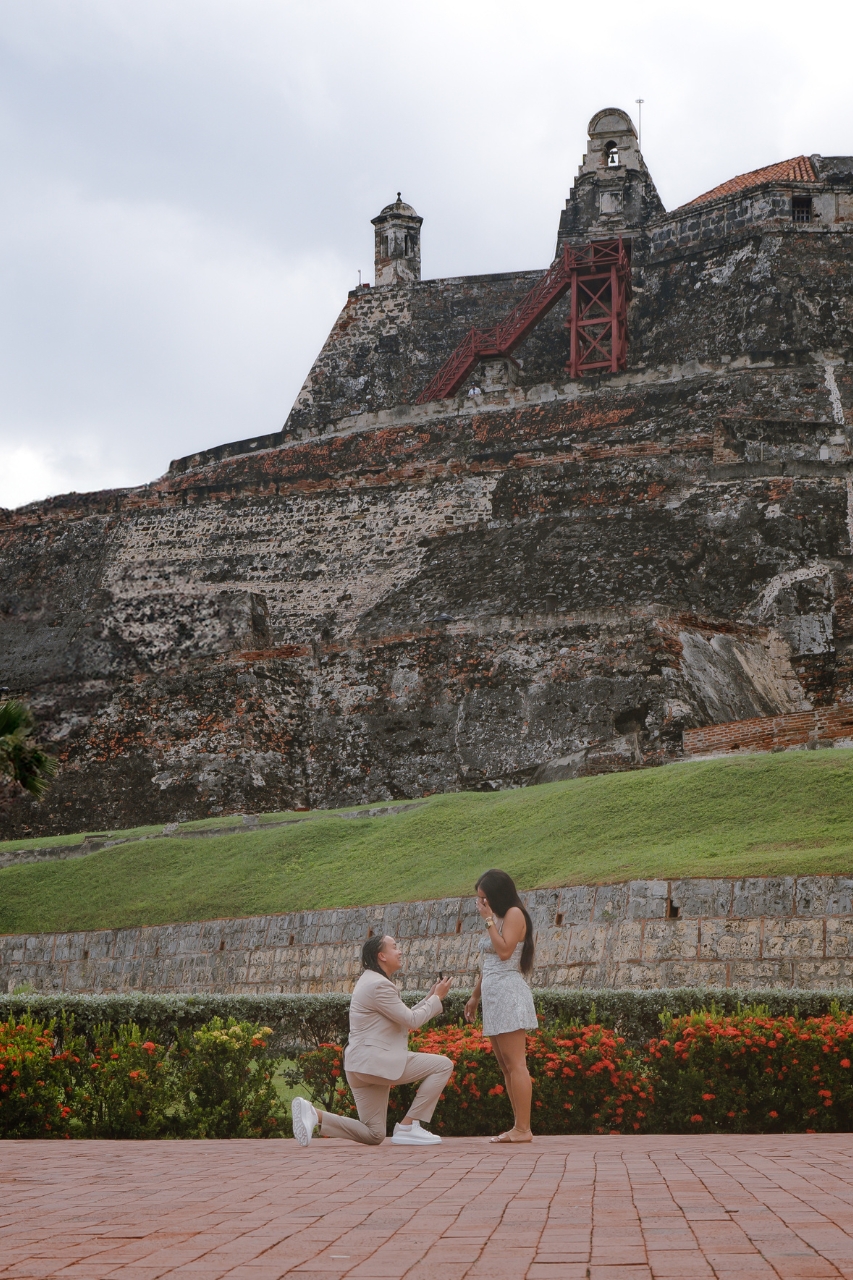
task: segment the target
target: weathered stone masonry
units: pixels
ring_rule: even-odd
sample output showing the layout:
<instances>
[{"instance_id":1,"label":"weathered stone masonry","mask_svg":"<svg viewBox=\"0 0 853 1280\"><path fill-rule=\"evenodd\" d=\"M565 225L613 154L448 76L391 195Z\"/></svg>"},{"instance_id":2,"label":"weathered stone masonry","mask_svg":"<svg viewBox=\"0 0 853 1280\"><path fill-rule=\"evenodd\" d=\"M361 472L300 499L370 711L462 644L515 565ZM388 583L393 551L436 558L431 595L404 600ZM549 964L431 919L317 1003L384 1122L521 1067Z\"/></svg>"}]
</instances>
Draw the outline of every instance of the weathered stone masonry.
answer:
<instances>
[{"instance_id":1,"label":"weathered stone masonry","mask_svg":"<svg viewBox=\"0 0 853 1280\"><path fill-rule=\"evenodd\" d=\"M535 986L660 988L674 986L835 988L853 986L853 876L799 877L647 881L535 891L524 895L536 929L537 955L533 982ZM0 938L0 990L28 981L39 991L96 992L128 991L257 993L350 990L360 971L360 948L367 933L393 933L404 945L404 987L425 990L439 971L452 972L460 984L472 983L484 930L470 898L81 933Z\"/></svg>"},{"instance_id":2,"label":"weathered stone masonry","mask_svg":"<svg viewBox=\"0 0 853 1280\"><path fill-rule=\"evenodd\" d=\"M5 820L11 835L124 826L222 813L380 801L462 788L493 788L665 762L683 754L685 733L739 722L826 712L831 727L853 701L853 157L805 157L737 180L680 210L664 213L624 112L601 112L592 121L589 150L560 223L560 244L621 233L632 245L629 364L625 373L569 382L563 310L558 305L516 350L519 366L503 387L493 370L478 369L457 399L416 406L414 399L473 324L486 329L521 299L541 272L421 281L418 215L400 203L383 210L378 239L382 285L352 292L279 435L241 440L179 461L158 482L136 489L60 497L0 515L0 683L29 699L64 768L44 804L20 803ZM746 739L735 731L712 750ZM793 221L806 201L810 222Z\"/></svg>"}]
</instances>

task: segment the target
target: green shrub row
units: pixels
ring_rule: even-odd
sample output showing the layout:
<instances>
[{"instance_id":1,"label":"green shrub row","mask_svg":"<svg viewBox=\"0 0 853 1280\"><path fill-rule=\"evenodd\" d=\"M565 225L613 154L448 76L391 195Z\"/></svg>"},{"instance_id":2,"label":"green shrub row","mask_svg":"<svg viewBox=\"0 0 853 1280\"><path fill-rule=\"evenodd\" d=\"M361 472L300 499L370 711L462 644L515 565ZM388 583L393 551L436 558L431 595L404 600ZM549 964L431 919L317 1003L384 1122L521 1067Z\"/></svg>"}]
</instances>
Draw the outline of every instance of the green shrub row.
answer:
<instances>
[{"instance_id":1,"label":"green shrub row","mask_svg":"<svg viewBox=\"0 0 853 1280\"><path fill-rule=\"evenodd\" d=\"M348 1032L349 995L338 993L301 995L160 995L141 993L119 995L18 994L0 995L0 1021L22 1017L28 1011L39 1021L63 1023L90 1042L96 1027L137 1024L168 1043L177 1032L194 1032L216 1017L272 1027L271 1049L289 1057L323 1043L345 1043ZM659 1033L661 1014L677 1016L714 1005L721 1013L735 1013L739 1008L760 1004L772 1016L820 1017L837 1005L853 1009L853 989L836 991L717 989L685 987L649 991L537 989L533 995L544 1028L600 1023L619 1032L631 1046L640 1046ZM468 991L451 991L441 1016L430 1025L458 1025ZM422 993L406 993L403 998L411 1005L422 997Z\"/></svg>"},{"instance_id":2,"label":"green shrub row","mask_svg":"<svg viewBox=\"0 0 853 1280\"><path fill-rule=\"evenodd\" d=\"M0 1138L51 1137L131 1138L210 1138L289 1136L293 1130L272 1078L281 1061L269 1053L269 1029L247 1022L214 1018L196 1030L183 1030L166 1039L135 1024L93 1025L86 1036L77 1033L71 1024L44 1023L28 1014L0 1024Z\"/></svg>"}]
</instances>

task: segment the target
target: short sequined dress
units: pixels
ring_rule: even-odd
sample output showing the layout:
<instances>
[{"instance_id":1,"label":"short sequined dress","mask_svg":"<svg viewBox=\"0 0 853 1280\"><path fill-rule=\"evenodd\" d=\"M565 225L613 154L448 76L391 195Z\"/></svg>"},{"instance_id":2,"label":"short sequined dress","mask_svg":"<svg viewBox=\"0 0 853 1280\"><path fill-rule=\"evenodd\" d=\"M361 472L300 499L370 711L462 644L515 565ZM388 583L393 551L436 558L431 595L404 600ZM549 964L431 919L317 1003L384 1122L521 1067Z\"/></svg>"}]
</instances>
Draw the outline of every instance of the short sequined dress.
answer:
<instances>
[{"instance_id":1,"label":"short sequined dress","mask_svg":"<svg viewBox=\"0 0 853 1280\"><path fill-rule=\"evenodd\" d=\"M482 954L482 971L481 994L483 1021L483 1034L489 1036L509 1033L522 1029L533 1031L539 1027L531 991L520 970L520 964L523 942L519 943L508 960L501 960L493 949L491 941L488 936L479 943ZM493 915L498 932L502 934L503 919Z\"/></svg>"}]
</instances>

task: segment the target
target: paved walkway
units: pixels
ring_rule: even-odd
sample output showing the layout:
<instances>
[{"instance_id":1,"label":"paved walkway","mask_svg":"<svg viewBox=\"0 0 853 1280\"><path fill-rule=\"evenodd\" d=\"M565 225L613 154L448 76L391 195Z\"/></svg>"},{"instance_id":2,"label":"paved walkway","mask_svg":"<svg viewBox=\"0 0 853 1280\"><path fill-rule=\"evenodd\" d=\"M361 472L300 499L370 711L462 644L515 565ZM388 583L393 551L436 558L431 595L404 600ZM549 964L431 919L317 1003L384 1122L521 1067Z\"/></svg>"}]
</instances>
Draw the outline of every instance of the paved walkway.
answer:
<instances>
[{"instance_id":1,"label":"paved walkway","mask_svg":"<svg viewBox=\"0 0 853 1280\"><path fill-rule=\"evenodd\" d=\"M172 1142L0 1142L0 1278L78 1277L82 1280L156 1280L160 1277L194 1277L198 1280L276 1280L281 1277L435 1280L587 1280L666 1280L853 1277L853 1135L817 1137L539 1138L532 1147L493 1147L481 1139L449 1140L429 1152L319 1140L303 1151L290 1141Z\"/></svg>"}]
</instances>

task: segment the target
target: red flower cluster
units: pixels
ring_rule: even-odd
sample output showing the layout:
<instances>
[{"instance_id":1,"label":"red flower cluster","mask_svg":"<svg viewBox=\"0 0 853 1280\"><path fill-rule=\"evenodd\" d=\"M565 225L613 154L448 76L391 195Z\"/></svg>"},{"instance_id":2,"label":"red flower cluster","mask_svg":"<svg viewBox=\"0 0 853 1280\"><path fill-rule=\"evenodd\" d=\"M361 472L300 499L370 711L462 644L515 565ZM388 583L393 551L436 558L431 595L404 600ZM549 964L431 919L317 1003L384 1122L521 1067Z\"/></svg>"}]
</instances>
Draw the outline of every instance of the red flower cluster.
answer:
<instances>
[{"instance_id":1,"label":"red flower cluster","mask_svg":"<svg viewBox=\"0 0 853 1280\"><path fill-rule=\"evenodd\" d=\"M35 1137L68 1136L67 1120L73 1112L67 1101L73 1090L69 1080L69 1072L80 1060L70 1051L56 1052L52 1027L43 1027L27 1017L20 1023L0 1023L0 1137Z\"/></svg>"},{"instance_id":2,"label":"red flower cluster","mask_svg":"<svg viewBox=\"0 0 853 1280\"><path fill-rule=\"evenodd\" d=\"M712 1010L670 1020L664 1036L648 1042L646 1064L655 1077L658 1106L657 1131L684 1132L688 1125L701 1126L704 1132L759 1132L834 1131L850 1129L853 1116L853 1085L850 1068L853 1051L853 1018L839 1010L820 1018L771 1017L759 1007L728 1016Z\"/></svg>"}]
</instances>

